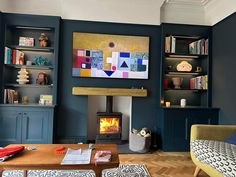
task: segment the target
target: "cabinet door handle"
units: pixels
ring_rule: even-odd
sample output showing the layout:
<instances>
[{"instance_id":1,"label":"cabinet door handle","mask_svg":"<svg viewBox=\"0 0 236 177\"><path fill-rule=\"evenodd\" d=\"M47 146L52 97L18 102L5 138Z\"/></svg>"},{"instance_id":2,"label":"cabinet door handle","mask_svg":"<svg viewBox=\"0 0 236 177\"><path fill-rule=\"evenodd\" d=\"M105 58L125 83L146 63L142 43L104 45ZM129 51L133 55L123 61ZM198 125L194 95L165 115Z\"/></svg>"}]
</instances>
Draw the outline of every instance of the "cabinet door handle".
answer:
<instances>
[{"instance_id":1,"label":"cabinet door handle","mask_svg":"<svg viewBox=\"0 0 236 177\"><path fill-rule=\"evenodd\" d=\"M27 115L27 113L24 113L22 114Z\"/></svg>"},{"instance_id":2,"label":"cabinet door handle","mask_svg":"<svg viewBox=\"0 0 236 177\"><path fill-rule=\"evenodd\" d=\"M211 122L211 119L209 117L208 119L208 123L210 126Z\"/></svg>"},{"instance_id":3,"label":"cabinet door handle","mask_svg":"<svg viewBox=\"0 0 236 177\"><path fill-rule=\"evenodd\" d=\"M188 140L188 118L185 118L185 140Z\"/></svg>"}]
</instances>

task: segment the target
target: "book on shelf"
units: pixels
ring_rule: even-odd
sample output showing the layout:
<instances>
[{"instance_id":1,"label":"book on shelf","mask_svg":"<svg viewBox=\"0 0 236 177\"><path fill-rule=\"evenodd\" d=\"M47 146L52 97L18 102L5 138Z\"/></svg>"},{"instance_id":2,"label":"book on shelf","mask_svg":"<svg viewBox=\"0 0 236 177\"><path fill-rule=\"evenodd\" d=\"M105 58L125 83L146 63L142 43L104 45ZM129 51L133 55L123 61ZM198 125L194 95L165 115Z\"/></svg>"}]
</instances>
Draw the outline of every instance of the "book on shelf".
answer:
<instances>
[{"instance_id":1,"label":"book on shelf","mask_svg":"<svg viewBox=\"0 0 236 177\"><path fill-rule=\"evenodd\" d=\"M206 39L202 39L195 41L189 44L189 54L205 55L209 54L208 53L208 39L204 40Z\"/></svg>"},{"instance_id":2,"label":"book on shelf","mask_svg":"<svg viewBox=\"0 0 236 177\"><path fill-rule=\"evenodd\" d=\"M4 104L17 104L19 102L18 99L18 92L12 89L4 89Z\"/></svg>"},{"instance_id":3,"label":"book on shelf","mask_svg":"<svg viewBox=\"0 0 236 177\"><path fill-rule=\"evenodd\" d=\"M173 36L169 36L165 37L165 52L168 53L175 53L176 43L176 38Z\"/></svg>"},{"instance_id":4,"label":"book on shelf","mask_svg":"<svg viewBox=\"0 0 236 177\"><path fill-rule=\"evenodd\" d=\"M190 79L190 89L195 89L202 90L200 89L207 90L208 88L208 76L206 75L202 76L195 77Z\"/></svg>"},{"instance_id":5,"label":"book on shelf","mask_svg":"<svg viewBox=\"0 0 236 177\"><path fill-rule=\"evenodd\" d=\"M12 49L7 47L5 47L4 63L5 64L16 64L23 65L24 63L24 52L21 51L16 49Z\"/></svg>"},{"instance_id":6,"label":"book on shelf","mask_svg":"<svg viewBox=\"0 0 236 177\"><path fill-rule=\"evenodd\" d=\"M102 162L110 162L111 160L111 151L109 150L103 150L99 151L96 151L94 158L95 162L95 163Z\"/></svg>"}]
</instances>

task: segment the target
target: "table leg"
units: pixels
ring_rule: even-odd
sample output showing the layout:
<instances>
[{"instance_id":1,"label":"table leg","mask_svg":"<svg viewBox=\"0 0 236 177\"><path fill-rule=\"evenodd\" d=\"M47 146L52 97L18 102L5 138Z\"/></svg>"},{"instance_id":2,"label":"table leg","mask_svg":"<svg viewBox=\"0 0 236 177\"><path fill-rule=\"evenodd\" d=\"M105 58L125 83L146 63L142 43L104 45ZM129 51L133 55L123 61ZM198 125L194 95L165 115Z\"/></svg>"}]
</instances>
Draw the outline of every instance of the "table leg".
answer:
<instances>
[{"instance_id":1,"label":"table leg","mask_svg":"<svg viewBox=\"0 0 236 177\"><path fill-rule=\"evenodd\" d=\"M95 169L94 170L94 171L96 175L96 177L101 177L102 173L102 169L97 168Z\"/></svg>"},{"instance_id":2,"label":"table leg","mask_svg":"<svg viewBox=\"0 0 236 177\"><path fill-rule=\"evenodd\" d=\"M26 177L27 177L27 170L23 170L23 176Z\"/></svg>"},{"instance_id":3,"label":"table leg","mask_svg":"<svg viewBox=\"0 0 236 177\"><path fill-rule=\"evenodd\" d=\"M3 170L0 169L0 177L2 177Z\"/></svg>"}]
</instances>

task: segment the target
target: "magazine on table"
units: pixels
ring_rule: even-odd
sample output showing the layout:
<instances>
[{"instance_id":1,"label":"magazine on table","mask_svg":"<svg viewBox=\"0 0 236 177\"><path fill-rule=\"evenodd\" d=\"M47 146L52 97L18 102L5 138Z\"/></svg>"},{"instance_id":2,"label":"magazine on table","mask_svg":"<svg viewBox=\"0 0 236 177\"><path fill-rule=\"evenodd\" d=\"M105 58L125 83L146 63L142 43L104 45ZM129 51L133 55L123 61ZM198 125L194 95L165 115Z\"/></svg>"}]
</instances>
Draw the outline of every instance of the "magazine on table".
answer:
<instances>
[{"instance_id":1,"label":"magazine on table","mask_svg":"<svg viewBox=\"0 0 236 177\"><path fill-rule=\"evenodd\" d=\"M94 158L95 162L110 162L111 160L111 151L109 150L104 150L102 151L97 151L95 154Z\"/></svg>"},{"instance_id":2,"label":"magazine on table","mask_svg":"<svg viewBox=\"0 0 236 177\"><path fill-rule=\"evenodd\" d=\"M90 149L78 149L76 150L69 148L68 149L63 160L62 159L61 165L65 165L82 164L88 164L90 163L91 155L92 150Z\"/></svg>"}]
</instances>

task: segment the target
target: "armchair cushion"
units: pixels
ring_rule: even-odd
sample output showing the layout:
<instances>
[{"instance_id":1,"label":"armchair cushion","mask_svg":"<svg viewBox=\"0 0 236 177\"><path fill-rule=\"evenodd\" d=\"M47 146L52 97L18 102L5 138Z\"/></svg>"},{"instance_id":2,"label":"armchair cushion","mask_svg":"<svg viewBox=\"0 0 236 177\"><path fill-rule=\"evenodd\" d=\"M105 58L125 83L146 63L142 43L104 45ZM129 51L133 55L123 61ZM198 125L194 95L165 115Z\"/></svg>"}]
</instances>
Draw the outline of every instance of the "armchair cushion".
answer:
<instances>
[{"instance_id":1,"label":"armchair cushion","mask_svg":"<svg viewBox=\"0 0 236 177\"><path fill-rule=\"evenodd\" d=\"M196 158L197 159L201 162L209 165L218 171L222 173L226 177L233 177L236 173L236 146L232 144L226 143L221 141L207 140L194 140L191 144L191 148L193 153Z\"/></svg>"},{"instance_id":2,"label":"armchair cushion","mask_svg":"<svg viewBox=\"0 0 236 177\"><path fill-rule=\"evenodd\" d=\"M224 142L236 145L236 133L234 134L228 138L227 139L226 138Z\"/></svg>"}]
</instances>

